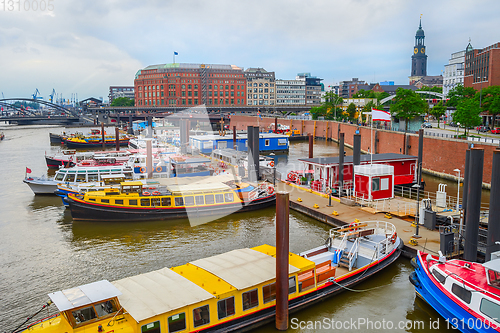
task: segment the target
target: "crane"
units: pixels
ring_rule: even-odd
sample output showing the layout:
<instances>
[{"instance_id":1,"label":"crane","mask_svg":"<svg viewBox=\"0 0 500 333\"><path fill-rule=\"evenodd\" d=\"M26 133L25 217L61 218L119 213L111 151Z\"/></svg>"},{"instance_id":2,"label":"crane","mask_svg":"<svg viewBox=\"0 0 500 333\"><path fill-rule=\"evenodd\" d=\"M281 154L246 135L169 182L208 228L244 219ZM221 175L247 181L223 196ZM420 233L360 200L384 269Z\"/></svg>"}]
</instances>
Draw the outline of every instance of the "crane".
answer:
<instances>
[{"instance_id":1,"label":"crane","mask_svg":"<svg viewBox=\"0 0 500 333\"><path fill-rule=\"evenodd\" d=\"M54 88L52 92L49 96L50 98L50 102L52 103L54 99L55 91L55 90Z\"/></svg>"},{"instance_id":2,"label":"crane","mask_svg":"<svg viewBox=\"0 0 500 333\"><path fill-rule=\"evenodd\" d=\"M33 95L32 96L33 99L35 100L39 99L43 99L43 97L38 95L40 95L39 89L38 91L37 87Z\"/></svg>"}]
</instances>

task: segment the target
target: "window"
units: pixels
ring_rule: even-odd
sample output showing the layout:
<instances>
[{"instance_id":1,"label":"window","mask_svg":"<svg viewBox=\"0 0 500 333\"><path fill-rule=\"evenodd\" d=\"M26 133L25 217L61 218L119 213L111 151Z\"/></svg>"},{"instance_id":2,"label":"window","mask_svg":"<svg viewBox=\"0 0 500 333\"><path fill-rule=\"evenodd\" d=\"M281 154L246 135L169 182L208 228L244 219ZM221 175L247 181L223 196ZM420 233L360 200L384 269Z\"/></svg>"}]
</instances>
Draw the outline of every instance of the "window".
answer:
<instances>
[{"instance_id":1,"label":"window","mask_svg":"<svg viewBox=\"0 0 500 333\"><path fill-rule=\"evenodd\" d=\"M215 202L218 203L222 203L224 202L224 198L223 194L215 194Z\"/></svg>"},{"instance_id":2,"label":"window","mask_svg":"<svg viewBox=\"0 0 500 333\"><path fill-rule=\"evenodd\" d=\"M95 309L97 313L98 317L103 317L113 313L117 311L117 309L114 300L109 300L95 305Z\"/></svg>"},{"instance_id":3,"label":"window","mask_svg":"<svg viewBox=\"0 0 500 333\"><path fill-rule=\"evenodd\" d=\"M258 291L259 290L256 289L249 291L242 294L242 298L243 308L244 311L258 306Z\"/></svg>"},{"instance_id":4,"label":"window","mask_svg":"<svg viewBox=\"0 0 500 333\"><path fill-rule=\"evenodd\" d=\"M141 326L141 333L159 333L161 332L160 327L160 322L158 321L151 323Z\"/></svg>"},{"instance_id":5,"label":"window","mask_svg":"<svg viewBox=\"0 0 500 333\"><path fill-rule=\"evenodd\" d=\"M54 180L58 181L62 181L65 175L65 171L64 173L62 172L58 172L55 177Z\"/></svg>"},{"instance_id":6,"label":"window","mask_svg":"<svg viewBox=\"0 0 500 333\"><path fill-rule=\"evenodd\" d=\"M185 314L186 313L181 313L169 317L168 320L168 331L170 332L174 332L181 331L186 329Z\"/></svg>"},{"instance_id":7,"label":"window","mask_svg":"<svg viewBox=\"0 0 500 333\"><path fill-rule=\"evenodd\" d=\"M442 284L445 282L446 278L446 277L441 274L440 272L435 269L433 269L432 273L436 279L437 280Z\"/></svg>"},{"instance_id":8,"label":"window","mask_svg":"<svg viewBox=\"0 0 500 333\"><path fill-rule=\"evenodd\" d=\"M76 182L85 182L86 180L86 174L84 173L79 173L78 175L77 173Z\"/></svg>"},{"instance_id":9,"label":"window","mask_svg":"<svg viewBox=\"0 0 500 333\"><path fill-rule=\"evenodd\" d=\"M235 314L234 296L217 302L218 315L218 319L221 319Z\"/></svg>"},{"instance_id":10,"label":"window","mask_svg":"<svg viewBox=\"0 0 500 333\"><path fill-rule=\"evenodd\" d=\"M184 206L184 201L182 197L175 197L174 202L176 207L177 206Z\"/></svg>"},{"instance_id":11,"label":"window","mask_svg":"<svg viewBox=\"0 0 500 333\"><path fill-rule=\"evenodd\" d=\"M380 182L381 190L388 190L389 188L389 178L382 178Z\"/></svg>"},{"instance_id":12,"label":"window","mask_svg":"<svg viewBox=\"0 0 500 333\"><path fill-rule=\"evenodd\" d=\"M115 204L123 205L123 199L116 199L115 202Z\"/></svg>"},{"instance_id":13,"label":"window","mask_svg":"<svg viewBox=\"0 0 500 333\"><path fill-rule=\"evenodd\" d=\"M194 327L196 327L204 325L210 323L209 309L209 305L205 305L205 306L200 307L193 310L193 319Z\"/></svg>"},{"instance_id":14,"label":"window","mask_svg":"<svg viewBox=\"0 0 500 333\"><path fill-rule=\"evenodd\" d=\"M140 200L140 205L143 206L150 206L150 199L148 198L143 198L141 199Z\"/></svg>"},{"instance_id":15,"label":"window","mask_svg":"<svg viewBox=\"0 0 500 333\"><path fill-rule=\"evenodd\" d=\"M276 299L276 283L271 283L273 284L266 285L262 287L263 293L264 303L267 303L272 301Z\"/></svg>"},{"instance_id":16,"label":"window","mask_svg":"<svg viewBox=\"0 0 500 333\"><path fill-rule=\"evenodd\" d=\"M201 196L197 196L195 197L195 201L196 205L203 205L204 203L204 198L201 194Z\"/></svg>"},{"instance_id":17,"label":"window","mask_svg":"<svg viewBox=\"0 0 500 333\"><path fill-rule=\"evenodd\" d=\"M225 202L232 202L234 201L234 197L233 193L226 193L224 194Z\"/></svg>"},{"instance_id":18,"label":"window","mask_svg":"<svg viewBox=\"0 0 500 333\"><path fill-rule=\"evenodd\" d=\"M480 311L484 314L493 319L496 321L498 321L500 317L500 306L486 298L481 299L480 307Z\"/></svg>"},{"instance_id":19,"label":"window","mask_svg":"<svg viewBox=\"0 0 500 333\"><path fill-rule=\"evenodd\" d=\"M208 204L213 204L215 203L214 199L214 195L206 195L205 198L205 202L208 206Z\"/></svg>"},{"instance_id":20,"label":"window","mask_svg":"<svg viewBox=\"0 0 500 333\"><path fill-rule=\"evenodd\" d=\"M161 199L161 205L164 206L171 206L171 198L169 197L164 197L162 198Z\"/></svg>"},{"instance_id":21,"label":"window","mask_svg":"<svg viewBox=\"0 0 500 333\"><path fill-rule=\"evenodd\" d=\"M289 278L289 294L292 294L296 292L296 281L295 276L293 276Z\"/></svg>"},{"instance_id":22,"label":"window","mask_svg":"<svg viewBox=\"0 0 500 333\"><path fill-rule=\"evenodd\" d=\"M83 322L97 318L93 306L89 306L89 307L79 309L72 312L74 318L77 325L78 324L83 323Z\"/></svg>"},{"instance_id":23,"label":"window","mask_svg":"<svg viewBox=\"0 0 500 333\"><path fill-rule=\"evenodd\" d=\"M151 198L151 206L155 207L159 207L160 205L160 198Z\"/></svg>"},{"instance_id":24,"label":"window","mask_svg":"<svg viewBox=\"0 0 500 333\"><path fill-rule=\"evenodd\" d=\"M380 178L378 177L374 178L372 178L372 187L371 192L380 190Z\"/></svg>"},{"instance_id":25,"label":"window","mask_svg":"<svg viewBox=\"0 0 500 333\"><path fill-rule=\"evenodd\" d=\"M109 199L101 199L101 203L109 203Z\"/></svg>"},{"instance_id":26,"label":"window","mask_svg":"<svg viewBox=\"0 0 500 333\"><path fill-rule=\"evenodd\" d=\"M137 199L130 199L129 201L129 205L137 205Z\"/></svg>"},{"instance_id":27,"label":"window","mask_svg":"<svg viewBox=\"0 0 500 333\"><path fill-rule=\"evenodd\" d=\"M193 206L194 204L194 197L192 196L188 196L184 198L185 207L186 206Z\"/></svg>"},{"instance_id":28,"label":"window","mask_svg":"<svg viewBox=\"0 0 500 333\"><path fill-rule=\"evenodd\" d=\"M269 139L265 139L265 145L266 147L270 145L270 140Z\"/></svg>"},{"instance_id":29,"label":"window","mask_svg":"<svg viewBox=\"0 0 500 333\"><path fill-rule=\"evenodd\" d=\"M472 293L468 290L461 286L457 284L453 283L452 288L452 290L453 294L454 294L463 301L468 304L470 304L471 300Z\"/></svg>"},{"instance_id":30,"label":"window","mask_svg":"<svg viewBox=\"0 0 500 333\"><path fill-rule=\"evenodd\" d=\"M65 180L63 181L68 182L74 182L76 174L67 174Z\"/></svg>"}]
</instances>

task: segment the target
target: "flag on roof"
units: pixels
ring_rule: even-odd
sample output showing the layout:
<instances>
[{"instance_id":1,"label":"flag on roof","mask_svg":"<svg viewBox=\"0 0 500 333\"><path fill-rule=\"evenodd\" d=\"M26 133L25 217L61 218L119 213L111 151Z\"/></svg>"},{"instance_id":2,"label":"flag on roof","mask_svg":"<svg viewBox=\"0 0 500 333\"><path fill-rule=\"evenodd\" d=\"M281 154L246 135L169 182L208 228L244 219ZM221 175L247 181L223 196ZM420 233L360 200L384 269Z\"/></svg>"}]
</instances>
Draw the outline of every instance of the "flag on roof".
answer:
<instances>
[{"instance_id":1,"label":"flag on roof","mask_svg":"<svg viewBox=\"0 0 500 333\"><path fill-rule=\"evenodd\" d=\"M372 121L381 121L390 122L391 120L391 115L389 112L375 109L372 108L371 114L372 116Z\"/></svg>"}]
</instances>

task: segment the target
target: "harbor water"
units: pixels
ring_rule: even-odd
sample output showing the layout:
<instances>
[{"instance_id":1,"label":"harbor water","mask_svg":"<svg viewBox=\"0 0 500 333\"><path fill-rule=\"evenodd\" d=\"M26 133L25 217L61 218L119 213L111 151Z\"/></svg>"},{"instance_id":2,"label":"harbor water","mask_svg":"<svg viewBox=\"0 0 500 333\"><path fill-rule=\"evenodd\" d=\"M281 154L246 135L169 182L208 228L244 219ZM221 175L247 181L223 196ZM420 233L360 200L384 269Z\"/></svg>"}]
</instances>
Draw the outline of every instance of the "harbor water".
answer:
<instances>
[{"instance_id":1,"label":"harbor water","mask_svg":"<svg viewBox=\"0 0 500 333\"><path fill-rule=\"evenodd\" d=\"M275 208L242 214L235 214L203 225L191 226L187 220L169 221L105 223L74 221L57 196L35 196L26 184L22 183L27 166L35 177L47 173L43 152L52 153L62 149L49 143L49 132L62 133L63 127L26 126L28 127L0 125L0 130L4 131L6 138L0 142L0 157L2 162L0 182L0 296L2 303L0 314L0 332L9 332L48 301L48 293L104 279L111 281L163 268L184 264L190 261L240 248L266 244L275 245ZM428 332L432 327L434 332L448 332L446 321L417 297L408 279L412 267L407 259L400 258L395 264L367 281L341 294L302 311L290 315L290 332L325 332L329 331L348 332ZM323 244L329 229L327 225L290 210L290 251L297 253ZM307 157L308 142L291 143L289 157L279 160L282 168L302 157ZM315 156L335 156L338 152L337 144L318 140L315 144ZM269 324L255 331L262 332L275 332L274 324ZM456 187L450 181L448 193L456 193Z\"/></svg>"}]
</instances>

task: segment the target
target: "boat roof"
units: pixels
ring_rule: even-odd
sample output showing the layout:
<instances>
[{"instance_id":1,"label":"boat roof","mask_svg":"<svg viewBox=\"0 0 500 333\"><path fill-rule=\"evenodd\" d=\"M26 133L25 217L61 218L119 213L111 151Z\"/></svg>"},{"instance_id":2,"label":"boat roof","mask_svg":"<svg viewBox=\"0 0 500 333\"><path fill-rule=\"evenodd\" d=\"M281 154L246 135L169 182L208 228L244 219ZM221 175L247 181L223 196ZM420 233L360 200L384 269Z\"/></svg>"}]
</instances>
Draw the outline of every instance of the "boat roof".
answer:
<instances>
[{"instance_id":1,"label":"boat roof","mask_svg":"<svg viewBox=\"0 0 500 333\"><path fill-rule=\"evenodd\" d=\"M171 185L167 186L168 190L174 193L200 192L213 191L224 191L231 190L231 187L221 182L200 182L202 183L197 183L178 185Z\"/></svg>"},{"instance_id":2,"label":"boat roof","mask_svg":"<svg viewBox=\"0 0 500 333\"><path fill-rule=\"evenodd\" d=\"M48 295L52 301L60 311L63 311L76 308L121 295L121 292L107 280L102 280L70 289L56 292L48 294Z\"/></svg>"},{"instance_id":3,"label":"boat roof","mask_svg":"<svg viewBox=\"0 0 500 333\"><path fill-rule=\"evenodd\" d=\"M176 161L175 159L171 159L171 163L176 165L187 164L206 163L210 163L211 161L210 159L206 158L188 158L182 161Z\"/></svg>"},{"instance_id":4,"label":"boat roof","mask_svg":"<svg viewBox=\"0 0 500 333\"><path fill-rule=\"evenodd\" d=\"M381 154L373 154L372 159L375 161L404 160L409 159L417 159L416 156L402 154L390 153L385 153ZM339 164L339 156L334 157L322 157L314 158L298 159L300 161L311 164L327 165L332 164ZM365 154L360 156L360 162L369 162L371 158L369 154ZM349 155L344 157L344 164L349 164L353 163L353 156Z\"/></svg>"},{"instance_id":5,"label":"boat roof","mask_svg":"<svg viewBox=\"0 0 500 333\"><path fill-rule=\"evenodd\" d=\"M500 272L500 259L495 259L486 262L481 265L487 269L492 270L498 272Z\"/></svg>"},{"instance_id":6,"label":"boat roof","mask_svg":"<svg viewBox=\"0 0 500 333\"><path fill-rule=\"evenodd\" d=\"M241 290L275 279L276 275L276 259L273 257L252 249L246 248L236 250L191 262L190 264L197 266L217 276L230 284L239 290ZM289 265L289 273L292 274L301 270L299 268Z\"/></svg>"},{"instance_id":7,"label":"boat roof","mask_svg":"<svg viewBox=\"0 0 500 333\"><path fill-rule=\"evenodd\" d=\"M215 296L179 274L168 268L164 268L159 270L143 274L122 279L111 283L122 293L119 297L120 303L137 322L177 309L216 297Z\"/></svg>"}]
</instances>

